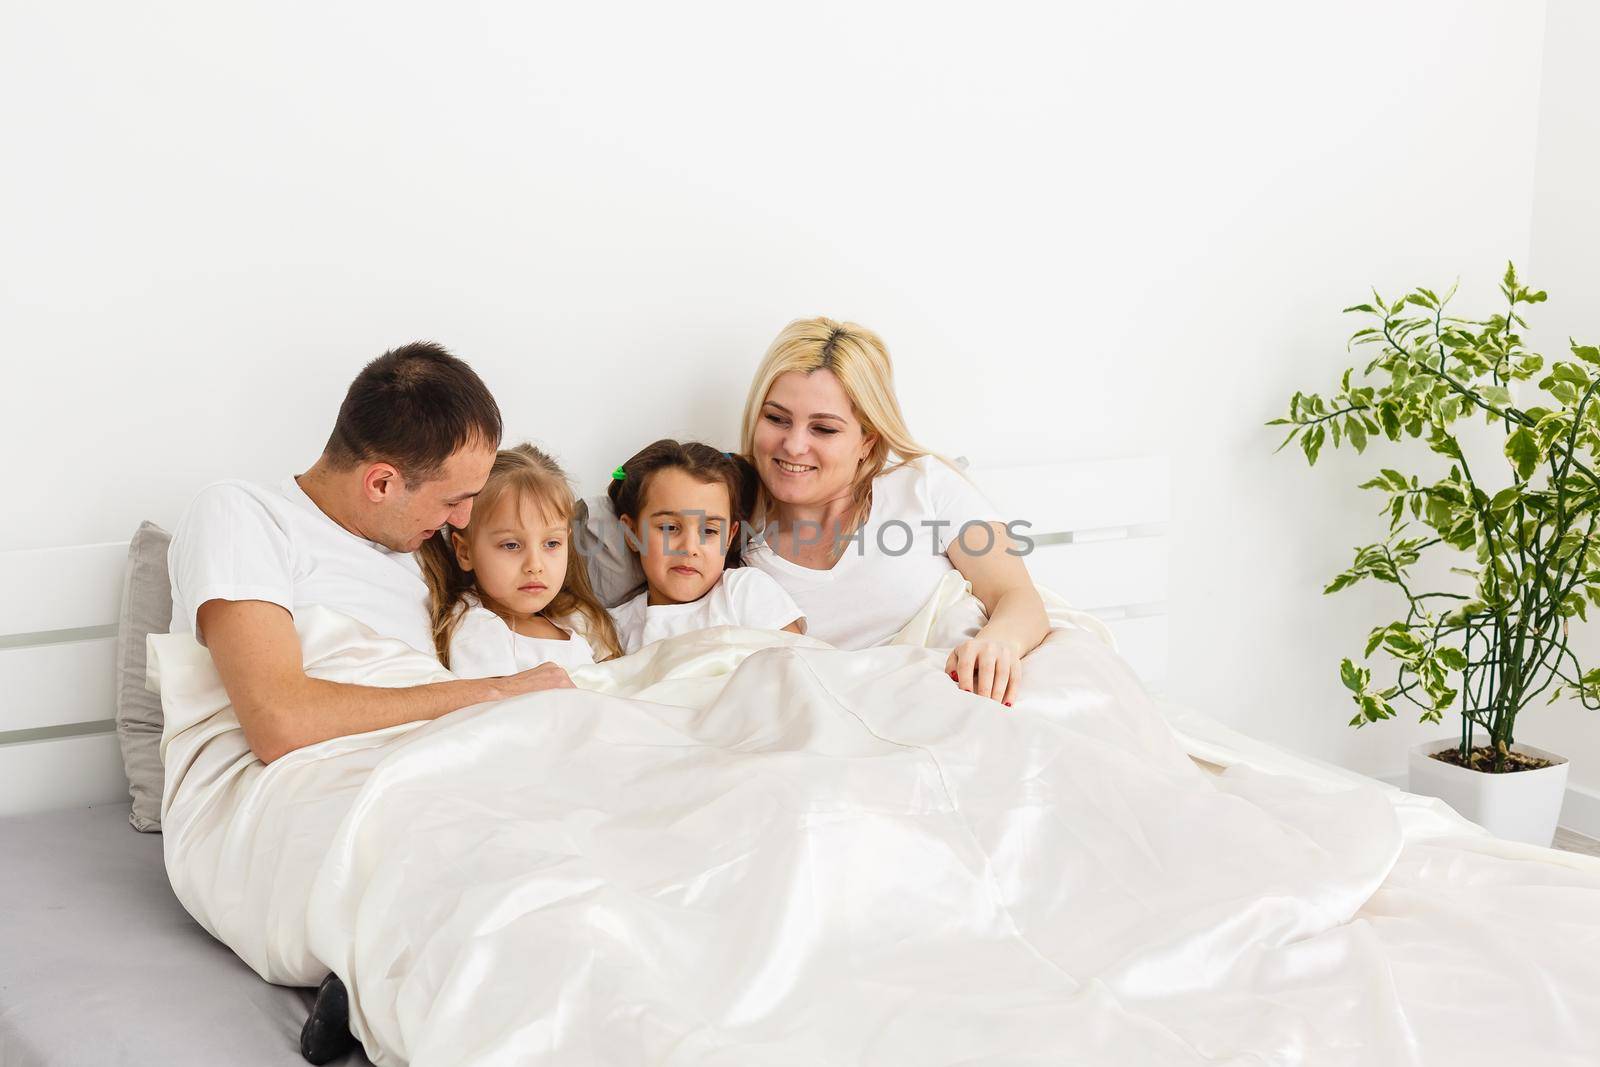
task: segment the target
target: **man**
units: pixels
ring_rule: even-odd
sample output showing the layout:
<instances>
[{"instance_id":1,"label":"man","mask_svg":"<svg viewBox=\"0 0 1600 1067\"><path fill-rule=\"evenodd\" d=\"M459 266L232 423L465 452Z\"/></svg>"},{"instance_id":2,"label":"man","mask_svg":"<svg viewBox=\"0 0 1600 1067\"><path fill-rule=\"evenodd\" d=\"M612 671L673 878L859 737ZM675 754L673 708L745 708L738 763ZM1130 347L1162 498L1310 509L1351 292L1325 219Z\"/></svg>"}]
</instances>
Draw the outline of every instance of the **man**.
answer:
<instances>
[{"instance_id":1,"label":"man","mask_svg":"<svg viewBox=\"0 0 1600 1067\"><path fill-rule=\"evenodd\" d=\"M209 485L193 500L176 529L169 553L173 602L172 632L191 632L208 648L251 750L264 762L320 741L438 716L467 706L534 691L572 686L564 671L551 663L505 678L448 681L407 688L367 687L308 678L293 618L297 610L316 604L350 616L377 633L435 655L428 591L413 552L444 526L464 527L495 458L503 427L498 406L477 374L438 344L415 343L388 352L367 364L350 385L323 453L308 471L270 488L231 480ZM328 975L302 1035L302 1052L322 1063L348 1048L347 998L336 976Z\"/></svg>"},{"instance_id":2,"label":"man","mask_svg":"<svg viewBox=\"0 0 1600 1067\"><path fill-rule=\"evenodd\" d=\"M387 352L367 365L350 385L323 454L307 472L270 488L232 480L211 485L197 496L179 523L169 553L173 599L172 632L191 632L209 649L251 749L265 763L312 743L440 715L477 703L572 684L558 667L549 664L506 678L454 681L394 689L336 683L306 677L292 616L299 607L318 605L347 614L374 631L434 655L428 592L413 552L445 525L464 527L493 462L502 431L499 408L476 372L437 344L416 343Z\"/></svg>"}]
</instances>

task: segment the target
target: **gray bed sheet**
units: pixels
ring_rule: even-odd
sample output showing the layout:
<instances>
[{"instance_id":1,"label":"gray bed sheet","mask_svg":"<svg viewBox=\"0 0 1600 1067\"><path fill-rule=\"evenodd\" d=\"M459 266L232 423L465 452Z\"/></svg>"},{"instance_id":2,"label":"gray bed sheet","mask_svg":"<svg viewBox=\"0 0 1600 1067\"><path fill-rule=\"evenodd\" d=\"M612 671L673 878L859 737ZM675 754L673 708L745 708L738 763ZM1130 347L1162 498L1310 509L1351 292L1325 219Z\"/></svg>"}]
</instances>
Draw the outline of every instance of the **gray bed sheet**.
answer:
<instances>
[{"instance_id":1,"label":"gray bed sheet","mask_svg":"<svg viewBox=\"0 0 1600 1067\"><path fill-rule=\"evenodd\" d=\"M128 824L128 803L0 819L0 1067L298 1067L298 1038L312 992L268 985L191 919L173 895L163 867L161 835L136 833ZM370 1064L358 1050L337 1063L350 1067Z\"/></svg>"}]
</instances>

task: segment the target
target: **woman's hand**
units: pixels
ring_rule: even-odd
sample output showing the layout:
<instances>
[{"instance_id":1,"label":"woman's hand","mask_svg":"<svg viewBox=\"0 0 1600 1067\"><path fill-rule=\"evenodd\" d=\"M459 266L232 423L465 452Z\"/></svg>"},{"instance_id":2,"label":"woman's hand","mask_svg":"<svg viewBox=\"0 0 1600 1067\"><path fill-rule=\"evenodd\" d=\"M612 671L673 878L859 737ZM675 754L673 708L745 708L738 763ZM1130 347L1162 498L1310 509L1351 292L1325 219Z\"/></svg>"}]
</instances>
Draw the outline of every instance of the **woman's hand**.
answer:
<instances>
[{"instance_id":1,"label":"woman's hand","mask_svg":"<svg viewBox=\"0 0 1600 1067\"><path fill-rule=\"evenodd\" d=\"M1021 652L1014 643L978 637L965 641L951 651L945 670L962 689L1000 702L1010 707L1020 676Z\"/></svg>"}]
</instances>

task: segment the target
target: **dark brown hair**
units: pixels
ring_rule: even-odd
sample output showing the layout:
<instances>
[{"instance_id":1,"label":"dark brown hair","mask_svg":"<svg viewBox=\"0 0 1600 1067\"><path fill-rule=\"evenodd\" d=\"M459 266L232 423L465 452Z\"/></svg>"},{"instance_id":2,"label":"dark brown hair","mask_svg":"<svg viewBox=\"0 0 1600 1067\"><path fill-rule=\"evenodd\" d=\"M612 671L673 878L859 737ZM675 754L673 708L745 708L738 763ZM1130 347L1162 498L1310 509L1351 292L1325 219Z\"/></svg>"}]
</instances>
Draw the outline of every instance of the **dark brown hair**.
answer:
<instances>
[{"instance_id":1,"label":"dark brown hair","mask_svg":"<svg viewBox=\"0 0 1600 1067\"><path fill-rule=\"evenodd\" d=\"M568 564L564 584L541 614L552 620L580 615L586 624L584 634L600 662L621 654L621 647L611 617L592 590L585 560L572 543L569 525L575 509L574 496L564 473L552 457L531 444L526 443L499 451L484 488L475 500L468 530L474 521L490 515L499 499L509 491L532 499L541 512L569 521ZM451 531L448 526L424 543L418 554L429 589L434 642L440 661L449 668L449 642L466 610L468 594L479 595L473 573L462 568L449 538Z\"/></svg>"},{"instance_id":2,"label":"dark brown hair","mask_svg":"<svg viewBox=\"0 0 1600 1067\"><path fill-rule=\"evenodd\" d=\"M755 468L741 456L723 452L705 443L660 439L641 450L622 465L623 479L613 478L607 490L618 519L626 516L637 526L650 483L657 471L676 469L705 484L723 484L727 488L733 519L740 523L738 535L730 539L724 566L735 567L742 565L741 547L758 478ZM637 549L640 544L630 539L629 546Z\"/></svg>"},{"instance_id":3,"label":"dark brown hair","mask_svg":"<svg viewBox=\"0 0 1600 1067\"><path fill-rule=\"evenodd\" d=\"M323 453L334 467L344 469L369 460L393 464L409 487L434 478L450 455L475 441L497 448L503 431L499 407L481 379L467 364L434 342L417 342L388 351L367 364L350 385Z\"/></svg>"}]
</instances>

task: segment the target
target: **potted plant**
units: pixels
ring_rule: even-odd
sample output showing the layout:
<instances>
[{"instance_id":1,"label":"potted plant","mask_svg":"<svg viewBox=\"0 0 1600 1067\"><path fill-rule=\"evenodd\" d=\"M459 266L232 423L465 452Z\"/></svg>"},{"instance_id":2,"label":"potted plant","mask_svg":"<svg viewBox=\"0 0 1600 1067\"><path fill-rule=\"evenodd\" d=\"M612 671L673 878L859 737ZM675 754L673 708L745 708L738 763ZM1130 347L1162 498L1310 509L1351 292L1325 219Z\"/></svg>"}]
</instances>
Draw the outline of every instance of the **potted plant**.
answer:
<instances>
[{"instance_id":1,"label":"potted plant","mask_svg":"<svg viewBox=\"0 0 1600 1067\"><path fill-rule=\"evenodd\" d=\"M1570 621L1600 602L1600 398L1600 348L1571 344L1573 359L1551 363L1524 348L1522 310L1547 298L1523 285L1509 264L1501 284L1507 310L1483 320L1456 318L1445 311L1455 289L1442 295L1420 288L1389 303L1374 291L1373 301L1344 309L1369 321L1351 336L1349 349L1371 347L1377 353L1361 370L1347 369L1332 396L1295 392L1286 415L1267 424L1291 427L1279 449L1297 440L1310 465L1326 443L1363 450L1377 438L1423 440L1449 471L1427 479L1385 467L1361 486L1382 494L1389 528L1381 541L1357 549L1352 566L1335 577L1323 592L1333 593L1369 578L1394 585L1405 598L1406 615L1371 629L1363 658L1381 649L1398 664L1395 684L1374 689L1370 670L1344 658L1339 671L1357 709L1353 727L1394 717L1401 698L1421 709L1420 721L1437 722L1459 702L1460 738L1424 743L1410 753L1410 788L1446 799L1465 816L1506 837L1548 845L1553 836L1566 784L1567 760L1514 741L1519 713L1548 690L1547 703L1568 692L1590 708L1600 707L1600 670L1584 670L1569 645ZM1419 559L1452 554L1459 588L1422 591L1411 571ZM1474 470L1457 433L1480 419L1505 459Z\"/></svg>"}]
</instances>

